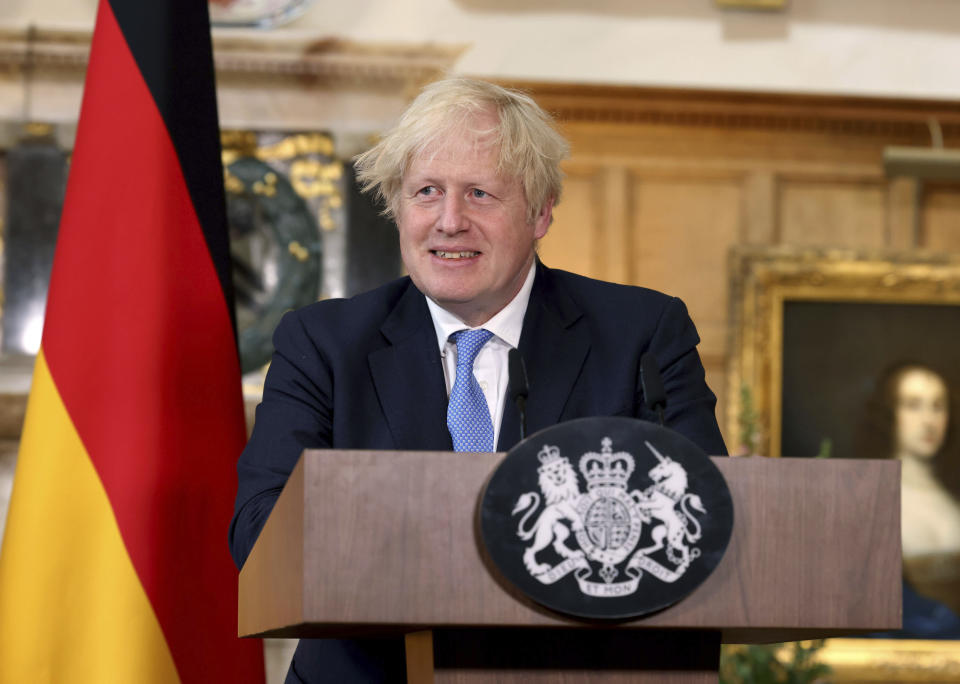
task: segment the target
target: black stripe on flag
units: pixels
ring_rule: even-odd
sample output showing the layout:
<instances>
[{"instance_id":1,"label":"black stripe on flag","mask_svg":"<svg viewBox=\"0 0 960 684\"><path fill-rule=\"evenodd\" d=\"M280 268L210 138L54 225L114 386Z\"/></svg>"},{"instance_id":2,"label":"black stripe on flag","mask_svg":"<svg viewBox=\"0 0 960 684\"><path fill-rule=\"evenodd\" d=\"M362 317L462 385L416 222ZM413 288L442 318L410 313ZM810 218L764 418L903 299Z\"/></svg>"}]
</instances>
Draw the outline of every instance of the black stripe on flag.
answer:
<instances>
[{"instance_id":1,"label":"black stripe on flag","mask_svg":"<svg viewBox=\"0 0 960 684\"><path fill-rule=\"evenodd\" d=\"M220 143L208 3L204 0L109 0L113 13L172 139L193 205L199 220L222 287L235 333L236 329Z\"/></svg>"}]
</instances>

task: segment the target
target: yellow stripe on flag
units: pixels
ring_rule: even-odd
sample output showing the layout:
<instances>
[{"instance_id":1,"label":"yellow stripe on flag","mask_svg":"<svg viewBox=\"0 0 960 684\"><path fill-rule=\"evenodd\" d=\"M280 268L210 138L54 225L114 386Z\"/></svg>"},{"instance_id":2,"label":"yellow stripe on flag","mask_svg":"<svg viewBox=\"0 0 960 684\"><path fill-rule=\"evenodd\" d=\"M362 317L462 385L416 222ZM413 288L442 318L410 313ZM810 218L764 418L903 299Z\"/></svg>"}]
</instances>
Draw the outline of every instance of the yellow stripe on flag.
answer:
<instances>
[{"instance_id":1,"label":"yellow stripe on flag","mask_svg":"<svg viewBox=\"0 0 960 684\"><path fill-rule=\"evenodd\" d=\"M179 678L159 624L128 555L104 489L60 397L41 350L37 358L16 471L7 525L0 563L0 682L106 683L111 682L178 682Z\"/></svg>"}]
</instances>

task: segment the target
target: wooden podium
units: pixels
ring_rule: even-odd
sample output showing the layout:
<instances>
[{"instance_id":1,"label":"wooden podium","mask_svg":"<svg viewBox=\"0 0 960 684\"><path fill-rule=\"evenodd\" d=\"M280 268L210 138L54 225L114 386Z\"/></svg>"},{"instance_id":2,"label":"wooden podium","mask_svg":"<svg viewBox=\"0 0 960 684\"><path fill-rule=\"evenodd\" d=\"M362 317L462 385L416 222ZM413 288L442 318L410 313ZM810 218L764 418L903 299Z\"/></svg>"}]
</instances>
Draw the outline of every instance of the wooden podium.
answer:
<instances>
[{"instance_id":1,"label":"wooden podium","mask_svg":"<svg viewBox=\"0 0 960 684\"><path fill-rule=\"evenodd\" d=\"M326 637L405 635L409 682L716 682L720 643L777 642L899 628L901 619L900 473L897 461L731 458L714 458L729 485L735 508L734 530L727 552L714 573L688 597L668 609L640 619L614 623L586 623L555 614L529 601L502 580L482 549L475 522L480 490L504 454L311 450L302 455L239 577L239 632L241 636Z\"/></svg>"}]
</instances>

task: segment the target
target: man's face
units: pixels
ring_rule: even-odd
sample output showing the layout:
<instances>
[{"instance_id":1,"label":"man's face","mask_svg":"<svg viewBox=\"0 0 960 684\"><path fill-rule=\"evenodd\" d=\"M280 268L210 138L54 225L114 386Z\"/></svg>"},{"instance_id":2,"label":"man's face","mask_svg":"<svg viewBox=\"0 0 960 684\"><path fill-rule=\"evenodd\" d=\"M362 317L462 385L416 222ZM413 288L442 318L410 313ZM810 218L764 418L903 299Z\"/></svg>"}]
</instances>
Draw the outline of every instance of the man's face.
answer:
<instances>
[{"instance_id":1,"label":"man's face","mask_svg":"<svg viewBox=\"0 0 960 684\"><path fill-rule=\"evenodd\" d=\"M403 177L397 215L402 259L413 282L424 294L471 326L479 326L501 310L520 290L534 257L534 242L545 235L550 222L551 201L532 222L527 220L527 205L521 181L496 173L499 148L472 133L463 131L450 134L413 161ZM482 130L491 128L497 121L490 115L483 115L468 124L467 128Z\"/></svg>"},{"instance_id":2,"label":"man's face","mask_svg":"<svg viewBox=\"0 0 960 684\"><path fill-rule=\"evenodd\" d=\"M942 445L946 435L948 419L948 404L947 389L943 381L938 375L923 369L916 369L905 372L900 380L897 397L896 416L897 455L901 458L911 458L928 460L934 457Z\"/></svg>"}]
</instances>

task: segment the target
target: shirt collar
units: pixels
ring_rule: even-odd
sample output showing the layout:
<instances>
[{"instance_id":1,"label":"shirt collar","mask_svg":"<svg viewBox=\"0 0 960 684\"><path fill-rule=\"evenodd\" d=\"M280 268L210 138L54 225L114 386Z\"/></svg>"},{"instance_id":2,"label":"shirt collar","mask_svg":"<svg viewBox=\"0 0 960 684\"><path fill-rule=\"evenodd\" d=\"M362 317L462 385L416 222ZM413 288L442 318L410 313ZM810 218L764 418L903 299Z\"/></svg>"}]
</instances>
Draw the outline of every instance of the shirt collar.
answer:
<instances>
[{"instance_id":1,"label":"shirt collar","mask_svg":"<svg viewBox=\"0 0 960 684\"><path fill-rule=\"evenodd\" d=\"M480 327L489 331L512 347L518 347L525 314L529 301L536 269L536 260L534 260L523 284L517 294L505 307ZM426 300L433 321L441 354L444 355L446 343L451 333L470 328L452 313L444 309L427 296Z\"/></svg>"}]
</instances>

